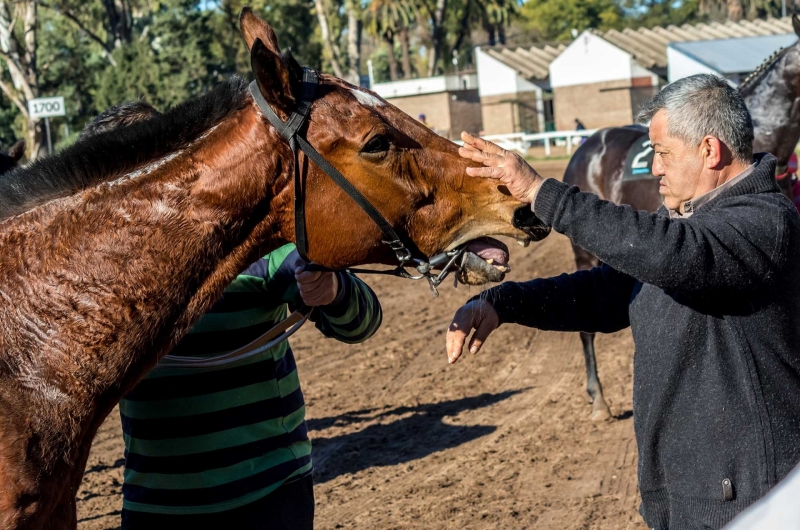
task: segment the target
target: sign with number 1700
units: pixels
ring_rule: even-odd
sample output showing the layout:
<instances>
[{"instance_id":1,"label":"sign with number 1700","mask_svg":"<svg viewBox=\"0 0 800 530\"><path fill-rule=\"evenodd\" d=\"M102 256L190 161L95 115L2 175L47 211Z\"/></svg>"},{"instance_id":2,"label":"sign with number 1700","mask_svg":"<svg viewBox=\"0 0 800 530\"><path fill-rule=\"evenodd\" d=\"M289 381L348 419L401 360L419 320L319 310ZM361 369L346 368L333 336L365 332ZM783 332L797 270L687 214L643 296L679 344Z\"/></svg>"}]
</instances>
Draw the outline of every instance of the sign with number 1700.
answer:
<instances>
[{"instance_id":1,"label":"sign with number 1700","mask_svg":"<svg viewBox=\"0 0 800 530\"><path fill-rule=\"evenodd\" d=\"M28 100L28 110L32 119L49 117L64 116L65 112L64 98L60 96L56 97L38 98Z\"/></svg>"}]
</instances>

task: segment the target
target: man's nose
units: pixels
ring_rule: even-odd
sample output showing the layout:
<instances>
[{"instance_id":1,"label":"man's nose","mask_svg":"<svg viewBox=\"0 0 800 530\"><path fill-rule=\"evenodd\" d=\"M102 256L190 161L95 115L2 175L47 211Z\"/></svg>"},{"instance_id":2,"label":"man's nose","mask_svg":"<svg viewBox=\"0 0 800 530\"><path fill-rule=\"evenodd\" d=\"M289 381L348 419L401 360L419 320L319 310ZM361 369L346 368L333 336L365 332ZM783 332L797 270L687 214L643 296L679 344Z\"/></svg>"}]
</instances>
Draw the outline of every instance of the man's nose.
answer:
<instances>
[{"instance_id":1,"label":"man's nose","mask_svg":"<svg viewBox=\"0 0 800 530\"><path fill-rule=\"evenodd\" d=\"M664 175L664 168L662 163L657 153L654 158L651 170L653 175L659 177Z\"/></svg>"}]
</instances>

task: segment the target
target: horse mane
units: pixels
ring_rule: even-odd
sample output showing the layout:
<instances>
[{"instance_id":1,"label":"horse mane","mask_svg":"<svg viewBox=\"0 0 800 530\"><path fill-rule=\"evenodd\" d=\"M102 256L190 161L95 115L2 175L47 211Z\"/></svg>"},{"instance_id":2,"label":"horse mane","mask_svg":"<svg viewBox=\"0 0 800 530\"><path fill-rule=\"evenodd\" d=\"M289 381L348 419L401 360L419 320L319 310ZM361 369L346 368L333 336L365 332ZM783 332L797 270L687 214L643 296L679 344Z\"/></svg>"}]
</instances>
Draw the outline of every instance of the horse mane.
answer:
<instances>
[{"instance_id":1,"label":"horse mane","mask_svg":"<svg viewBox=\"0 0 800 530\"><path fill-rule=\"evenodd\" d=\"M779 49L766 59L751 73L742 81L738 88L739 93L743 95L754 87L780 58L795 44L793 44Z\"/></svg>"},{"instance_id":2,"label":"horse mane","mask_svg":"<svg viewBox=\"0 0 800 530\"><path fill-rule=\"evenodd\" d=\"M114 179L141 166L185 147L234 112L244 107L247 100L247 81L234 76L204 95L187 101L160 115L82 139L56 155L37 160L26 167L14 169L0 177L0 219L20 214L53 199L70 196L80 191Z\"/></svg>"}]
</instances>

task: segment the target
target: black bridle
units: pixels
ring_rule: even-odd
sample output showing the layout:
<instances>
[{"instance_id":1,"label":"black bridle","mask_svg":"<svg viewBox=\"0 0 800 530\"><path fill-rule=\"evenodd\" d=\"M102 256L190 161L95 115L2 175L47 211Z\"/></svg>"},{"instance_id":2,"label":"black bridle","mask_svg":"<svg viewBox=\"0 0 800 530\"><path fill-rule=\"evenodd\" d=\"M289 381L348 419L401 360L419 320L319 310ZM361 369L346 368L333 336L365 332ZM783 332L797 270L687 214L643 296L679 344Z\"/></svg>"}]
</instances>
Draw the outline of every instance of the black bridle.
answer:
<instances>
[{"instance_id":1,"label":"black bridle","mask_svg":"<svg viewBox=\"0 0 800 530\"><path fill-rule=\"evenodd\" d=\"M466 246L462 245L456 249L438 254L430 258L413 254L411 248L377 209L334 167L299 133L307 121L310 108L316 97L317 88L319 84L319 74L312 69L303 68L302 86L298 105L285 122L279 118L261 94L256 81L250 84L249 91L261 111L271 124L289 144L293 154L294 189L294 213L296 248L301 258L308 263L307 253L308 247L305 218L305 189L301 177L298 149L328 175L373 221L383 233L382 242L392 250L398 262L397 268L388 270L344 269L348 272L391 275L414 280L426 279L434 296L438 295L437 288L453 269L459 270ZM313 263L307 270L332 270ZM405 268L414 266L419 274L415 275L408 272ZM442 268L438 275L433 272L434 268Z\"/></svg>"}]
</instances>

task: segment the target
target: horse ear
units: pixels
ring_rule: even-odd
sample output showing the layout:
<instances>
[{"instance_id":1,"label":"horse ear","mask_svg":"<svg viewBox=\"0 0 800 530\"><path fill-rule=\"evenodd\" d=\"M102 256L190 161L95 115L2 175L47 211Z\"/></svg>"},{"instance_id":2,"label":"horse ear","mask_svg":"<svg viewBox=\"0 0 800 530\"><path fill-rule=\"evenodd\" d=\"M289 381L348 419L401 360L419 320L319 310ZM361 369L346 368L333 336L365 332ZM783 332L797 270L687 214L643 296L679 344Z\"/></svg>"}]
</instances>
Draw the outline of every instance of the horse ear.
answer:
<instances>
[{"instance_id":1,"label":"horse ear","mask_svg":"<svg viewBox=\"0 0 800 530\"><path fill-rule=\"evenodd\" d=\"M792 16L792 22L793 28L795 32L799 37L800 35L800 17L798 17L798 13L794 12Z\"/></svg>"},{"instance_id":2,"label":"horse ear","mask_svg":"<svg viewBox=\"0 0 800 530\"><path fill-rule=\"evenodd\" d=\"M15 161L13 162L17 162L21 159L25 152L25 144L26 146L25 140L19 140L10 148L7 155Z\"/></svg>"},{"instance_id":3,"label":"horse ear","mask_svg":"<svg viewBox=\"0 0 800 530\"><path fill-rule=\"evenodd\" d=\"M299 86L302 76L302 70L291 56L281 57L267 48L267 47L260 39L256 39L251 49L251 67L261 93L275 112L285 121L296 105ZM300 74L298 78L298 69Z\"/></svg>"},{"instance_id":4,"label":"horse ear","mask_svg":"<svg viewBox=\"0 0 800 530\"><path fill-rule=\"evenodd\" d=\"M280 49L276 35L273 29L265 22L257 17L249 6L245 6L240 13L239 20L240 30L245 41L249 51L252 51L254 44L257 40L261 40L266 47L276 55L280 55Z\"/></svg>"}]
</instances>

